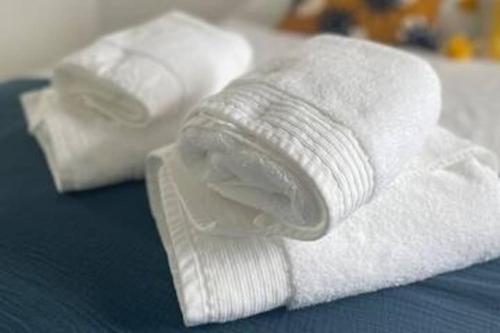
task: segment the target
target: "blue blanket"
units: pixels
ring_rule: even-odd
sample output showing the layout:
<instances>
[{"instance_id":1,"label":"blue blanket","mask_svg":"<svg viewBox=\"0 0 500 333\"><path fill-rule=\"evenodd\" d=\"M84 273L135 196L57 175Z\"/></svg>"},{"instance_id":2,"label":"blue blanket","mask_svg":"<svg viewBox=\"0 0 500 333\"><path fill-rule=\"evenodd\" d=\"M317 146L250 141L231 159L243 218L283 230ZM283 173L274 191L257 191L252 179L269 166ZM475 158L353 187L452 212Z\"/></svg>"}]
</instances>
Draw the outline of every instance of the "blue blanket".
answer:
<instances>
[{"instance_id":1,"label":"blue blanket","mask_svg":"<svg viewBox=\"0 0 500 333\"><path fill-rule=\"evenodd\" d=\"M55 190L41 150L27 132L18 98L19 93L46 85L46 81L16 81L0 85L0 332L7 332L220 332L392 332L500 332L500 259L461 271L439 276L420 283L350 298L297 311L288 312L281 309L247 319L220 325L211 325L188 329L184 327L169 270L167 259L148 208L146 193L143 182L134 182L76 194L58 195Z\"/></svg>"}]
</instances>

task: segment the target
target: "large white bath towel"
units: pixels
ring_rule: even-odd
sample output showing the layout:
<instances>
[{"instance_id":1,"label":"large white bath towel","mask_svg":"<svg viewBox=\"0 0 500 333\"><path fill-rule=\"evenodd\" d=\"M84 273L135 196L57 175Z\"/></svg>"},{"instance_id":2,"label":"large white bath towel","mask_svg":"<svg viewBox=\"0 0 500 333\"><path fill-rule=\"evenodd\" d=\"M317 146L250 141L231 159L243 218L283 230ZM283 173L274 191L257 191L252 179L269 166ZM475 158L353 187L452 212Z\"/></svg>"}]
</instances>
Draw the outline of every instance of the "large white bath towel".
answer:
<instances>
[{"instance_id":1,"label":"large white bath towel","mask_svg":"<svg viewBox=\"0 0 500 333\"><path fill-rule=\"evenodd\" d=\"M172 115L190 108L202 98L219 91L231 80L245 72L251 64L252 56L251 48L244 38L237 34L220 29L201 20L183 13L174 11L145 24L103 37L88 47L66 58L55 68L53 82L59 94L63 107L68 111L78 109L97 112L112 120L129 125L142 126L168 114Z\"/></svg>"},{"instance_id":2,"label":"large white bath towel","mask_svg":"<svg viewBox=\"0 0 500 333\"><path fill-rule=\"evenodd\" d=\"M186 167L223 196L253 207L262 212L255 220L246 225L207 221L207 225L199 225L204 231L227 235L280 235L300 239L317 239L387 187L401 170L403 165L420 150L428 133L436 124L441 106L439 81L429 65L416 57L392 48L369 42L331 36L321 36L309 40L296 50L259 67L253 72L237 80L219 94L208 98L191 112L180 134L179 149Z\"/></svg>"},{"instance_id":3,"label":"large white bath towel","mask_svg":"<svg viewBox=\"0 0 500 333\"><path fill-rule=\"evenodd\" d=\"M497 175L496 161L490 152L459 139L439 128L431 134L421 154L409 163L388 189L353 214L333 232L319 240L306 242L280 238L250 237L234 238L207 234L193 226L211 220L214 224L219 219L238 219L249 224L259 212L224 198L191 176L179 161L176 145L156 151L148 160L147 179L150 202L168 256L177 294L186 325L192 325L233 320L285 305L292 309L349 296L414 282L445 272L462 268L500 255L500 185Z\"/></svg>"}]
</instances>

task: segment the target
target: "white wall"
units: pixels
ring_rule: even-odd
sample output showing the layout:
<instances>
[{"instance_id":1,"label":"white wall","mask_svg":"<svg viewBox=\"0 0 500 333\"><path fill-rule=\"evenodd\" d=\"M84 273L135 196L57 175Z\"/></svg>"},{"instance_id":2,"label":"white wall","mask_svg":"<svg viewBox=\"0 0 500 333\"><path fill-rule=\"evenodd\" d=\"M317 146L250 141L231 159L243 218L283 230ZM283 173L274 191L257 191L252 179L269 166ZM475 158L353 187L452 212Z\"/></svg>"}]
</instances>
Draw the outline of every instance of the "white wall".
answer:
<instances>
[{"instance_id":1,"label":"white wall","mask_svg":"<svg viewBox=\"0 0 500 333\"><path fill-rule=\"evenodd\" d=\"M102 24L101 28L106 31L113 30L157 16L166 11L175 8L184 10L196 15L212 21L216 21L222 19L228 15L246 0L101 0L100 4L101 20Z\"/></svg>"},{"instance_id":2,"label":"white wall","mask_svg":"<svg viewBox=\"0 0 500 333\"><path fill-rule=\"evenodd\" d=\"M60 56L81 45L86 43L97 33L98 19L96 13L98 0L0 0L0 78L22 74L50 64Z\"/></svg>"},{"instance_id":3,"label":"white wall","mask_svg":"<svg viewBox=\"0 0 500 333\"><path fill-rule=\"evenodd\" d=\"M51 66L55 62L64 55L88 43L98 35L139 22L158 15L169 9L176 7L204 17L211 20L216 20L224 17L247 0L0 0L0 79L21 75Z\"/></svg>"}]
</instances>

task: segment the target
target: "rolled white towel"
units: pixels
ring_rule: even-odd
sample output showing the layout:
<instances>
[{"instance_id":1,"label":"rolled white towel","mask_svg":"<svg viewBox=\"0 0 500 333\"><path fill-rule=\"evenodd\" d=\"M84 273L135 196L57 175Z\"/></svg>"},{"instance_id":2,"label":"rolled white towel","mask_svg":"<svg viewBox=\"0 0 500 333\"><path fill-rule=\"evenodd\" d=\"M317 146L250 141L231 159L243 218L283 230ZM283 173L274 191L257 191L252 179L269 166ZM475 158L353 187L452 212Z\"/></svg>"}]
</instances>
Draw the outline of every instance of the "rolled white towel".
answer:
<instances>
[{"instance_id":1,"label":"rolled white towel","mask_svg":"<svg viewBox=\"0 0 500 333\"><path fill-rule=\"evenodd\" d=\"M179 160L176 145L159 150L152 154L147 163L147 183L151 207L167 253L174 282L185 323L189 326L213 322L223 322L248 316L281 306L293 309L380 289L412 283L444 272L455 270L500 256L500 185L497 175L496 161L490 152L459 139L439 128L430 135L421 154L409 163L392 184L371 202L358 210L333 232L318 240L309 242L272 237L250 237L234 238L207 234L192 226L209 221L216 223L220 219L237 219L242 223L251 223L258 212L219 195L194 178Z\"/></svg>"},{"instance_id":2,"label":"rolled white towel","mask_svg":"<svg viewBox=\"0 0 500 333\"><path fill-rule=\"evenodd\" d=\"M174 114L190 108L202 98L219 91L231 80L245 72L251 64L252 56L251 46L237 34L220 29L199 19L180 12L174 11L145 24L103 37L90 46L65 59L55 68L53 82L56 89L60 95L61 103L66 110L80 109L97 112L115 121L132 126L143 126L167 114Z\"/></svg>"},{"instance_id":3,"label":"rolled white towel","mask_svg":"<svg viewBox=\"0 0 500 333\"><path fill-rule=\"evenodd\" d=\"M220 219L197 225L203 230L216 234L236 236L253 234L268 235L280 235L303 240L317 239L387 187L400 172L404 164L420 150L429 131L438 121L440 106L440 91L439 80L428 64L418 58L398 50L369 42L331 36L320 36L309 41L288 55L270 62L231 84L219 94L205 100L191 112L180 134L179 149L185 166L221 195L261 211L254 220L244 223Z\"/></svg>"}]
</instances>

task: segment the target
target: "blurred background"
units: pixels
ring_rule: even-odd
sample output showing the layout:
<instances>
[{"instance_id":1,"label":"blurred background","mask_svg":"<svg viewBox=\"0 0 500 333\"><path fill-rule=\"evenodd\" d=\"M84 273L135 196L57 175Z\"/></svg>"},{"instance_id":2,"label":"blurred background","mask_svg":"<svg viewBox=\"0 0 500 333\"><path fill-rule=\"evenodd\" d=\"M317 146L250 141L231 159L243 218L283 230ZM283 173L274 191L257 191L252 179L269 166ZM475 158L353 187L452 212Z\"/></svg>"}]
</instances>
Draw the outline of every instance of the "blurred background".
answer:
<instances>
[{"instance_id":1,"label":"blurred background","mask_svg":"<svg viewBox=\"0 0 500 333\"><path fill-rule=\"evenodd\" d=\"M500 59L500 0L140 0L40 0L34 1L0 0L0 60L0 80L33 73L48 68L64 55L87 44L99 35L140 22L173 8L183 9L214 22L230 16L238 15L286 30L303 33L331 32L372 39L395 44L407 44L424 48L457 60L476 58L492 60Z\"/></svg>"}]
</instances>

